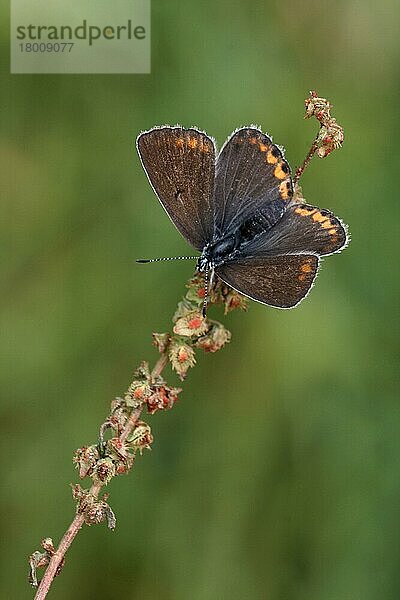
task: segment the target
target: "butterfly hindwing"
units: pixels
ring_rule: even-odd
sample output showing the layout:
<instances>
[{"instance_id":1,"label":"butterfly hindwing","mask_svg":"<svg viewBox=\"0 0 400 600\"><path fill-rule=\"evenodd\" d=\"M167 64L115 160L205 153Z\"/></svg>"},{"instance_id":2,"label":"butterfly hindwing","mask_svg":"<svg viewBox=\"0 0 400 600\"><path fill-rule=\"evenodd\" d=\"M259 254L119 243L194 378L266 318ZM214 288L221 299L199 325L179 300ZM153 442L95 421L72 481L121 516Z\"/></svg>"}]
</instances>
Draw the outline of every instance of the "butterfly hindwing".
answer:
<instances>
[{"instance_id":1,"label":"butterfly hindwing","mask_svg":"<svg viewBox=\"0 0 400 600\"><path fill-rule=\"evenodd\" d=\"M319 261L318 257L314 255L289 255L258 259L243 258L231 263L227 263L217 268L216 273L224 282L241 293L261 303L280 308L291 308L297 305L308 293L317 274Z\"/></svg>"},{"instance_id":2,"label":"butterfly hindwing","mask_svg":"<svg viewBox=\"0 0 400 600\"><path fill-rule=\"evenodd\" d=\"M345 225L330 211L305 204L292 203L282 217L269 231L254 238L243 247L243 256L264 257L289 254L310 253L321 255L331 254L340 251L347 243L347 234Z\"/></svg>"},{"instance_id":3,"label":"butterfly hindwing","mask_svg":"<svg viewBox=\"0 0 400 600\"><path fill-rule=\"evenodd\" d=\"M171 127L167 126L150 130L139 135L137 142L138 151L148 177L161 203L177 228L190 244L200 251L211 238L213 233L213 213L212 202L214 186L215 168L215 148L213 140L203 133L193 128Z\"/></svg>"},{"instance_id":4,"label":"butterfly hindwing","mask_svg":"<svg viewBox=\"0 0 400 600\"><path fill-rule=\"evenodd\" d=\"M281 150L273 144L270 138L255 127L247 127L238 130L229 138L223 147L217 159L216 171L214 216L215 222L215 231L217 236L232 230L249 220L257 220L268 228L282 215L288 202L293 195L293 191L289 165L284 159Z\"/></svg>"}]
</instances>

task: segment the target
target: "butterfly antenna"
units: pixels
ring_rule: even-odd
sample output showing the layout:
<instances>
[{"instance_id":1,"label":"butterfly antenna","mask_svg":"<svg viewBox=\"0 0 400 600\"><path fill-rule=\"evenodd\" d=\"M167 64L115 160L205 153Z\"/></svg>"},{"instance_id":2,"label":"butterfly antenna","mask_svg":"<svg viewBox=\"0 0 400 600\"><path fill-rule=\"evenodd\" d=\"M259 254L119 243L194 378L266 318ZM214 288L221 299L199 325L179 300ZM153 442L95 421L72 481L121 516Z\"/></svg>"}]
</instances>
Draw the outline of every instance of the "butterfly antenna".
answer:
<instances>
[{"instance_id":1,"label":"butterfly antenna","mask_svg":"<svg viewBox=\"0 0 400 600\"><path fill-rule=\"evenodd\" d=\"M209 292L212 288L214 276L214 269L211 270L211 275L212 276L208 277L209 273L209 268L207 264L205 271L205 293L204 297L202 313L204 318L206 317L206 313L208 304L210 299L209 296Z\"/></svg>"},{"instance_id":2,"label":"butterfly antenna","mask_svg":"<svg viewBox=\"0 0 400 600\"><path fill-rule=\"evenodd\" d=\"M204 283L204 298L203 303L202 314L205 319L206 315L206 314L208 302L208 288L209 280L208 276L209 270L208 263L205 268Z\"/></svg>"},{"instance_id":3,"label":"butterfly antenna","mask_svg":"<svg viewBox=\"0 0 400 600\"><path fill-rule=\"evenodd\" d=\"M179 256L177 257L164 257L149 259L136 259L137 264L138 263L148 263L164 261L179 260L199 259L198 258L198 256Z\"/></svg>"}]
</instances>

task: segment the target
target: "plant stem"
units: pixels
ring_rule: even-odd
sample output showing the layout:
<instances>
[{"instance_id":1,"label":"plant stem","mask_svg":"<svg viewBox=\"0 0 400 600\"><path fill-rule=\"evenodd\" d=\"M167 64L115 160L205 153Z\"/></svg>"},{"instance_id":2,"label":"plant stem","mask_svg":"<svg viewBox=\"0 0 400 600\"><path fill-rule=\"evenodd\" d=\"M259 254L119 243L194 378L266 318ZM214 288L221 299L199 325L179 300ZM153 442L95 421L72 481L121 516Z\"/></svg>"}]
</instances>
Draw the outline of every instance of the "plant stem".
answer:
<instances>
[{"instance_id":1,"label":"plant stem","mask_svg":"<svg viewBox=\"0 0 400 600\"><path fill-rule=\"evenodd\" d=\"M154 381L156 378L160 376L163 370L168 362L168 356L166 352L160 356L160 357L152 371L151 375L151 379Z\"/></svg>"},{"instance_id":2,"label":"plant stem","mask_svg":"<svg viewBox=\"0 0 400 600\"><path fill-rule=\"evenodd\" d=\"M319 147L317 142L319 133L318 133L311 146L309 151L304 160L301 166L296 168L295 175L292 181L295 187L298 183L305 170L308 166L313 156Z\"/></svg>"},{"instance_id":3,"label":"plant stem","mask_svg":"<svg viewBox=\"0 0 400 600\"><path fill-rule=\"evenodd\" d=\"M41 581L35 596L35 600L44 600L46 597L54 578L58 574L58 570L68 549L72 543L84 523L84 514L78 513L63 536L57 549L51 558L49 564ZM102 486L99 484L95 484L90 488L90 493L97 498Z\"/></svg>"},{"instance_id":4,"label":"plant stem","mask_svg":"<svg viewBox=\"0 0 400 600\"><path fill-rule=\"evenodd\" d=\"M44 600L49 592L51 585L61 566L67 551L85 522L84 514L78 512L61 540L57 549L52 556L42 579L38 587L34 600ZM120 437L121 443L127 439L134 428L144 407L133 410L125 425ZM168 356L165 352L160 357L152 371L151 377L154 381L162 372L168 361ZM101 489L103 485L99 483L95 483L91 487L89 492L93 497L98 498Z\"/></svg>"}]
</instances>

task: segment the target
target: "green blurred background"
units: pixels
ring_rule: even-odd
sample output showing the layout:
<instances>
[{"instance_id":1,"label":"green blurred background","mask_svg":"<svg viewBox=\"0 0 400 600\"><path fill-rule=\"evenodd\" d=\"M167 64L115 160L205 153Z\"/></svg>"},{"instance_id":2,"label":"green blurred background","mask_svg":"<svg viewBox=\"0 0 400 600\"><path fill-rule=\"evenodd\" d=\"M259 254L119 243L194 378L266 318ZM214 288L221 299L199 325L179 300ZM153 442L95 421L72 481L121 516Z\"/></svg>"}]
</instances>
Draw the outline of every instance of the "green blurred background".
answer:
<instances>
[{"instance_id":1,"label":"green blurred background","mask_svg":"<svg viewBox=\"0 0 400 600\"><path fill-rule=\"evenodd\" d=\"M46 535L58 541L75 512L68 485L78 479L70 460L74 448L94 441L111 398L124 392L139 361L156 359L150 332L168 330L171 315L191 273L190 263L135 266L135 257L178 255L190 250L163 212L147 181L133 146L139 131L164 123L200 126L221 143L235 127L255 122L285 146L292 167L301 162L316 131L316 121L303 121L303 101L311 88L330 99L347 138L343 148L324 160L314 159L302 182L306 200L334 210L350 227L353 242L343 254L326 259L312 295L294 311L280 311L252 303L248 312L222 318L233 334L232 343L217 355L200 355L174 411L149 418L155 437L152 453L146 453L129 476L114 480L108 492L119 522L113 534L103 526L84 528L68 554L66 567L53 586L51 599L146 599L390 600L399 598L399 444L400 420L395 373L396 311L398 300L398 202L396 185L399 154L398 1L221 2L187 2L153 0L152 7L152 75L9 75L9 10L1 8L0 182L2 203L1 236L1 423L1 551L0 598L28 598L33 595L27 583L27 557Z\"/></svg>"}]
</instances>

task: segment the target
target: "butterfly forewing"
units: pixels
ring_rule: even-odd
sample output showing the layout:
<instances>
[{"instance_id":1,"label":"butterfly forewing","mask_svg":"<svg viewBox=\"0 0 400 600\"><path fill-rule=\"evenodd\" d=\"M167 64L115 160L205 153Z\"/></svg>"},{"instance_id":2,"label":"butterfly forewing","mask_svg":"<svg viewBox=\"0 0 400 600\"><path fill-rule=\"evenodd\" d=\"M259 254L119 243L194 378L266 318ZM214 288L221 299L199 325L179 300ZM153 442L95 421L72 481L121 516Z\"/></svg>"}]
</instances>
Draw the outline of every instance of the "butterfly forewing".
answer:
<instances>
[{"instance_id":1,"label":"butterfly forewing","mask_svg":"<svg viewBox=\"0 0 400 600\"><path fill-rule=\"evenodd\" d=\"M231 263L227 263L216 269L218 276L226 283L241 293L259 302L280 308L291 308L299 303L308 293L317 274L319 259L314 255L290 255L288 256L278 256L260 259L247 259L243 258Z\"/></svg>"},{"instance_id":2,"label":"butterfly forewing","mask_svg":"<svg viewBox=\"0 0 400 600\"><path fill-rule=\"evenodd\" d=\"M153 129L140 135L137 140L138 151L149 179L160 201L173 222L186 240L199 250L202 250L206 243L211 240L213 233L213 210L212 205L215 171L215 148L213 140L206 135L192 128L186 129L179 127L164 127Z\"/></svg>"},{"instance_id":3,"label":"butterfly forewing","mask_svg":"<svg viewBox=\"0 0 400 600\"><path fill-rule=\"evenodd\" d=\"M281 150L272 143L271 139L256 128L248 127L240 129L231 136L222 148L217 160L214 208L215 230L217 236L233 230L250 219L250 221L255 219L264 223L266 230L281 217L293 193L289 166L283 158Z\"/></svg>"}]
</instances>

